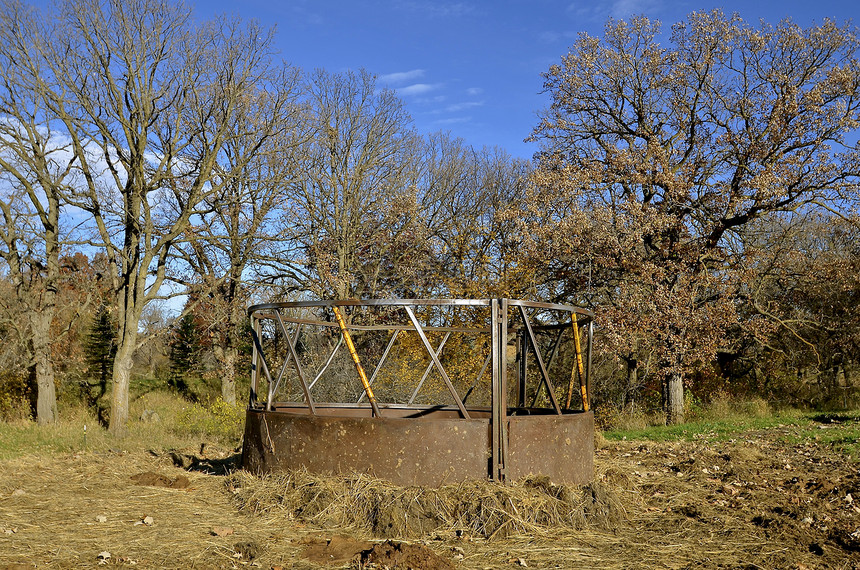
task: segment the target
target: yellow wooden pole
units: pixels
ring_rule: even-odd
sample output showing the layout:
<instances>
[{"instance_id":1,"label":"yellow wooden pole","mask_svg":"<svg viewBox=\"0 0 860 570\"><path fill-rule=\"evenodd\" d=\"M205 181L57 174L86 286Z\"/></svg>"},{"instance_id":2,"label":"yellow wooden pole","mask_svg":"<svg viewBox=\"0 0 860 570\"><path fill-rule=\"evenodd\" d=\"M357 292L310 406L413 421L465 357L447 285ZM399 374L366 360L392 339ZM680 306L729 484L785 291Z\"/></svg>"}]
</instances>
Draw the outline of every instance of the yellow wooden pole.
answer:
<instances>
[{"instance_id":1,"label":"yellow wooden pole","mask_svg":"<svg viewBox=\"0 0 860 570\"><path fill-rule=\"evenodd\" d=\"M332 307L336 319L341 330L349 352L352 358L366 394L373 410L374 415L379 417L380 413L377 402L365 372L350 335L347 329L345 321L337 306Z\"/></svg>"},{"instance_id":2,"label":"yellow wooden pole","mask_svg":"<svg viewBox=\"0 0 860 570\"><path fill-rule=\"evenodd\" d=\"M579 374L583 409L584 411L588 411L589 408L587 391L582 354L580 334L577 320L576 313L572 313L573 323L572 321L573 326L577 364Z\"/></svg>"},{"instance_id":3,"label":"yellow wooden pole","mask_svg":"<svg viewBox=\"0 0 860 570\"><path fill-rule=\"evenodd\" d=\"M569 409L571 404L574 384L574 379L577 371L579 375L582 401L583 410L588 411L588 404L587 389L584 376L584 365L582 357L581 342L576 313L572 313L572 325L574 336L575 345L576 365L571 371L571 375L568 390L565 407Z\"/></svg>"}]
</instances>

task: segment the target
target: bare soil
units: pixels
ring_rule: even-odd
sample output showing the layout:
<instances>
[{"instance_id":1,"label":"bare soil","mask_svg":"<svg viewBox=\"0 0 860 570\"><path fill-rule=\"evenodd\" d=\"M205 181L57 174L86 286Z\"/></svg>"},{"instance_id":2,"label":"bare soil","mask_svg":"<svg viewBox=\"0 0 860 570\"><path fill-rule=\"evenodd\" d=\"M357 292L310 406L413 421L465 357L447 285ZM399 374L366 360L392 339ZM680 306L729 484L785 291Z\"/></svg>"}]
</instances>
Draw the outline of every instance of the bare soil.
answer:
<instances>
[{"instance_id":1,"label":"bare soil","mask_svg":"<svg viewBox=\"0 0 860 570\"><path fill-rule=\"evenodd\" d=\"M609 527L586 524L578 528L534 528L533 532L479 537L449 527L411 536L384 537L362 528L322 528L288 510L255 512L241 506L225 474L235 457L233 451L208 448L206 457L187 453L116 452L101 454L86 452L53 456L28 456L0 463L0 568L79 568L113 566L148 568L450 569L525 568L789 568L798 570L823 568L860 569L860 465L828 446L795 433L799 428L787 426L742 434L727 442L602 442L596 453L596 489L609 489L623 510L623 518ZM844 427L839 422L813 426L830 435Z\"/></svg>"}]
</instances>

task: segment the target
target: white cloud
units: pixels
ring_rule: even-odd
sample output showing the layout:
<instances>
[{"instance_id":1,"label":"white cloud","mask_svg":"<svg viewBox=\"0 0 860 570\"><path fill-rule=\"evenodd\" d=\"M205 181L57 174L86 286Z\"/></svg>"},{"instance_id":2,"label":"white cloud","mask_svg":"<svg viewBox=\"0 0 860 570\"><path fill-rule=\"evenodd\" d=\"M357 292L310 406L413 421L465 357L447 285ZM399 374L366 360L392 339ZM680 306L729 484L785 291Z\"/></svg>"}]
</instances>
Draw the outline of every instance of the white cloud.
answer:
<instances>
[{"instance_id":1,"label":"white cloud","mask_svg":"<svg viewBox=\"0 0 860 570\"><path fill-rule=\"evenodd\" d=\"M453 104L448 106L444 108L443 112L449 112L453 113L462 111L466 109L482 106L485 102L482 101L478 102L466 102Z\"/></svg>"},{"instance_id":2,"label":"white cloud","mask_svg":"<svg viewBox=\"0 0 860 570\"><path fill-rule=\"evenodd\" d=\"M444 125L458 124L465 123L471 121L471 117L457 117L453 118L441 119L434 121L435 124Z\"/></svg>"},{"instance_id":3,"label":"white cloud","mask_svg":"<svg viewBox=\"0 0 860 570\"><path fill-rule=\"evenodd\" d=\"M424 76L425 72L423 69L415 69L410 71L396 72L378 76L378 82L385 84L400 84L416 80Z\"/></svg>"},{"instance_id":4,"label":"white cloud","mask_svg":"<svg viewBox=\"0 0 860 570\"><path fill-rule=\"evenodd\" d=\"M411 96L424 94L439 88L442 84L435 84L418 83L399 88L396 88L396 94L403 96Z\"/></svg>"},{"instance_id":5,"label":"white cloud","mask_svg":"<svg viewBox=\"0 0 860 570\"><path fill-rule=\"evenodd\" d=\"M466 94L471 96L475 96L479 95L483 93L483 89L478 87L474 87L466 89Z\"/></svg>"},{"instance_id":6,"label":"white cloud","mask_svg":"<svg viewBox=\"0 0 860 570\"><path fill-rule=\"evenodd\" d=\"M428 97L418 98L414 100L414 103L419 104L436 104L441 103L447 100L447 96L443 95L437 95L432 97Z\"/></svg>"},{"instance_id":7,"label":"white cloud","mask_svg":"<svg viewBox=\"0 0 860 570\"><path fill-rule=\"evenodd\" d=\"M644 14L652 15L662 9L663 5L662 0L613 0L612 2L592 4L585 2L575 2L568 5L567 12L576 18L597 22L604 21L609 17L626 20L633 16ZM548 40L552 38L552 31L541 35L542 40Z\"/></svg>"},{"instance_id":8,"label":"white cloud","mask_svg":"<svg viewBox=\"0 0 860 570\"><path fill-rule=\"evenodd\" d=\"M467 3L461 2L420 2L408 0L405 0L395 3L400 9L417 14L421 14L433 17L439 17L443 18L452 17L461 17L472 14L476 12L475 7Z\"/></svg>"}]
</instances>

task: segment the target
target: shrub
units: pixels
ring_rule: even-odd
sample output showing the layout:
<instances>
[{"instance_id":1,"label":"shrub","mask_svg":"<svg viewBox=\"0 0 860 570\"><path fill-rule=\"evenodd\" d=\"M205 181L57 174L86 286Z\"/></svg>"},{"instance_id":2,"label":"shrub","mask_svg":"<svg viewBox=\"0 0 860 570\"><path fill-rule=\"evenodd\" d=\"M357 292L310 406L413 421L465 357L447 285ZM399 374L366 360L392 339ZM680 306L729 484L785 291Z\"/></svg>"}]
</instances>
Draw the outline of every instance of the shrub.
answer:
<instances>
[{"instance_id":1,"label":"shrub","mask_svg":"<svg viewBox=\"0 0 860 570\"><path fill-rule=\"evenodd\" d=\"M177 420L177 429L195 435L203 435L230 441L235 441L241 438L244 425L245 411L244 406L228 404L219 398L209 405L197 403L192 404L181 411Z\"/></svg>"},{"instance_id":2,"label":"shrub","mask_svg":"<svg viewBox=\"0 0 860 570\"><path fill-rule=\"evenodd\" d=\"M0 420L5 421L26 420L32 418L31 411L31 390L26 378L23 374L11 371L0 371Z\"/></svg>"}]
</instances>

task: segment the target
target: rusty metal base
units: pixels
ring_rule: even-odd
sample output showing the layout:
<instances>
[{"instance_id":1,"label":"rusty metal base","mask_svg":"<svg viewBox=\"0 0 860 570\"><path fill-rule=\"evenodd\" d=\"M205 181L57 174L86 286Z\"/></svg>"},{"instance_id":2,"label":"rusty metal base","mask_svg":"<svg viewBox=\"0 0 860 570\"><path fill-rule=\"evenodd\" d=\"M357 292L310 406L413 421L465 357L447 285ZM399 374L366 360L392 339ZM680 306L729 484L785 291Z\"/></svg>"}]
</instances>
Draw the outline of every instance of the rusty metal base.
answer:
<instances>
[{"instance_id":1,"label":"rusty metal base","mask_svg":"<svg viewBox=\"0 0 860 570\"><path fill-rule=\"evenodd\" d=\"M454 410L414 409L384 410L384 418L371 418L366 408L316 407L317 416L310 416L304 407L280 406L272 412L253 408L247 411L242 458L243 468L258 473L274 472L304 467L311 472L333 474L368 473L399 485L437 486L469 480L487 480L491 469L491 431L489 410L468 410L473 419L461 419ZM506 475L508 480L516 480L532 474L546 475L554 482L562 484L584 484L593 478L594 420L591 411L561 415L511 415L504 421L508 456ZM517 413L528 414L528 409Z\"/></svg>"}]
</instances>

